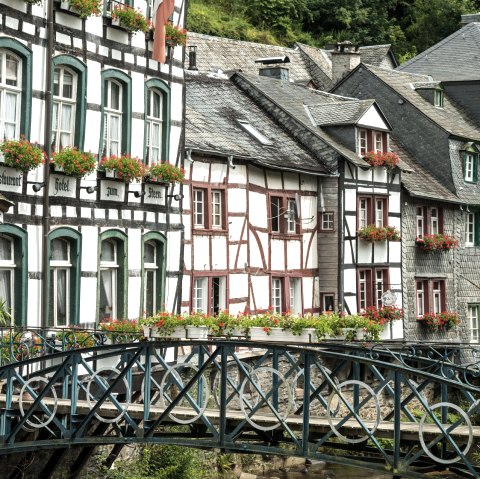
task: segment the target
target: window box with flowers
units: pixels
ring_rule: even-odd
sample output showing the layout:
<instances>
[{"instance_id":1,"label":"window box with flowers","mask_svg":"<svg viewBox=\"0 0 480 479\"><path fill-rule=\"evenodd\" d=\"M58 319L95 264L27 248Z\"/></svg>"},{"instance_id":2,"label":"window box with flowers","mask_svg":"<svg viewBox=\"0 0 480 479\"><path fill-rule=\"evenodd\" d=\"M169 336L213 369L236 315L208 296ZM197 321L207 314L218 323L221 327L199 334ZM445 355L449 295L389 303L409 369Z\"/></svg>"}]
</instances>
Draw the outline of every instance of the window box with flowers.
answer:
<instances>
[{"instance_id":1,"label":"window box with flowers","mask_svg":"<svg viewBox=\"0 0 480 479\"><path fill-rule=\"evenodd\" d=\"M185 169L177 167L169 163L165 162L163 163L155 163L149 166L146 170L144 178L148 182L175 183L183 183L185 175Z\"/></svg>"},{"instance_id":2,"label":"window box with flowers","mask_svg":"<svg viewBox=\"0 0 480 479\"><path fill-rule=\"evenodd\" d=\"M21 138L18 140L6 140L0 144L0 151L3 156L3 161L4 165L21 171L25 173L36 168L44 162L44 152L37 146L32 144L27 140Z\"/></svg>"},{"instance_id":3,"label":"window box with flowers","mask_svg":"<svg viewBox=\"0 0 480 479\"><path fill-rule=\"evenodd\" d=\"M128 183L134 180L141 180L145 173L145 166L137 157L133 158L129 155L104 157L99 164L100 169L105 171L105 178L115 178Z\"/></svg>"},{"instance_id":4,"label":"window box with flowers","mask_svg":"<svg viewBox=\"0 0 480 479\"><path fill-rule=\"evenodd\" d=\"M94 171L96 167L96 161L94 155L90 153L85 153L80 151L75 147L66 147L57 153L53 153L51 163L55 171L62 172L66 175L70 176L83 177Z\"/></svg>"},{"instance_id":5,"label":"window box with flowers","mask_svg":"<svg viewBox=\"0 0 480 479\"><path fill-rule=\"evenodd\" d=\"M181 45L185 47L187 40L187 30L176 25L169 23L165 23L165 42L167 46L173 47Z\"/></svg>"},{"instance_id":6,"label":"window box with flowers","mask_svg":"<svg viewBox=\"0 0 480 479\"><path fill-rule=\"evenodd\" d=\"M439 234L427 235L416 239L416 243L419 249L423 251L429 252L442 251L447 251L458 247L458 240L452 237L438 233Z\"/></svg>"},{"instance_id":7,"label":"window box with flowers","mask_svg":"<svg viewBox=\"0 0 480 479\"><path fill-rule=\"evenodd\" d=\"M143 14L140 10L124 4L116 4L111 13L112 21L112 25L122 27L130 33L141 31L145 33L152 28L152 23Z\"/></svg>"},{"instance_id":8,"label":"window box with flowers","mask_svg":"<svg viewBox=\"0 0 480 479\"><path fill-rule=\"evenodd\" d=\"M392 170L397 166L399 162L399 158L397 154L393 152L377 152L371 151L366 153L363 158L371 167L383 166L387 168L387 170Z\"/></svg>"},{"instance_id":9,"label":"window box with flowers","mask_svg":"<svg viewBox=\"0 0 480 479\"><path fill-rule=\"evenodd\" d=\"M363 317L367 319L378 323L384 325L403 319L403 310L395 306L382 306L378 307L374 306L366 307L363 313Z\"/></svg>"},{"instance_id":10,"label":"window box with flowers","mask_svg":"<svg viewBox=\"0 0 480 479\"><path fill-rule=\"evenodd\" d=\"M102 12L101 4L101 0L62 0L60 3L60 7L62 10L66 10L77 15L83 19L84 19L90 16L100 16Z\"/></svg>"},{"instance_id":11,"label":"window box with flowers","mask_svg":"<svg viewBox=\"0 0 480 479\"><path fill-rule=\"evenodd\" d=\"M457 313L449 312L441 312L439 313L426 313L418 319L429 331L434 332L441 332L448 331L452 329L461 322Z\"/></svg>"},{"instance_id":12,"label":"window box with flowers","mask_svg":"<svg viewBox=\"0 0 480 479\"><path fill-rule=\"evenodd\" d=\"M100 322L99 329L105 333L107 343L116 344L138 341L143 336L141 335L142 329L137 320L130 320L126 319L124 320L112 320Z\"/></svg>"},{"instance_id":13,"label":"window box with flowers","mask_svg":"<svg viewBox=\"0 0 480 479\"><path fill-rule=\"evenodd\" d=\"M396 227L388 226L382 227L378 227L374 224L370 224L365 227L360 229L357 233L359 238L369 242L383 241L387 240L388 241L397 242L401 241L401 237L399 232Z\"/></svg>"}]
</instances>

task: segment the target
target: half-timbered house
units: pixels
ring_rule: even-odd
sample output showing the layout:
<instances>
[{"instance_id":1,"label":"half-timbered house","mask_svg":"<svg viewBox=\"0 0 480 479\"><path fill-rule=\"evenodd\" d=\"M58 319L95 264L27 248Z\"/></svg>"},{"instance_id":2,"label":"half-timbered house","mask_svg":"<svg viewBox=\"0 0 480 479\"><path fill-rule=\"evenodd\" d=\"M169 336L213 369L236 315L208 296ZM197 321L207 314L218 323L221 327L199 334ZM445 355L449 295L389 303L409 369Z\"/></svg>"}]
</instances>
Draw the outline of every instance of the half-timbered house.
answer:
<instances>
[{"instance_id":1,"label":"half-timbered house","mask_svg":"<svg viewBox=\"0 0 480 479\"><path fill-rule=\"evenodd\" d=\"M129 183L106 179L105 173L97 170L83 179L52 171L46 183L42 167L25 174L0 165L0 190L14 205L4 216L0 229L0 295L11 309L16 325L41 325L43 304L43 326L90 325L107 318L138 318L144 311L151 313L161 308L163 303L171 310L180 305L180 257L182 229L178 204L178 189L163 184ZM179 47L172 50L166 64L151 60L152 43L144 33L133 33L112 23L112 10L117 5L129 4L149 17L152 3L135 0L103 2L101 15L83 19L70 10L67 2L28 2L21 0L0 0L0 125L2 138L25 138L45 148L45 129L51 129L51 147L56 150L69 145L98 156L130 154L146 163L165 161L180 165L182 152L183 83L183 55ZM184 1L176 0L172 20L177 25L183 25L185 10ZM46 121L45 102L52 91L52 124ZM49 4L54 4L53 20L48 12ZM49 75L52 79L51 87L45 83ZM54 51L50 62L49 44Z\"/></svg>"}]
</instances>

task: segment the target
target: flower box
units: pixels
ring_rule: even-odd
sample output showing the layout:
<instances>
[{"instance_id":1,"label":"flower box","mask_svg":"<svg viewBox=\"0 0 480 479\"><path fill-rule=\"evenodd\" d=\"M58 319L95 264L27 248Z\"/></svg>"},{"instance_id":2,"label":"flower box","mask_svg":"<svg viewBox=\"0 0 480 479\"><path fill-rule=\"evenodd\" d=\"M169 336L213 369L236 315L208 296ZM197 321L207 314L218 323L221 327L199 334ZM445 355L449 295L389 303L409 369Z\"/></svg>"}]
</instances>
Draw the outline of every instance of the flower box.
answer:
<instances>
[{"instance_id":1,"label":"flower box","mask_svg":"<svg viewBox=\"0 0 480 479\"><path fill-rule=\"evenodd\" d=\"M256 327L250 327L250 339L253 340L276 342L297 343L297 342L308 343L316 341L317 336L314 328L310 328L302 330L299 335L293 334L293 332L280 328Z\"/></svg>"},{"instance_id":2,"label":"flower box","mask_svg":"<svg viewBox=\"0 0 480 479\"><path fill-rule=\"evenodd\" d=\"M208 326L189 326L187 325L186 329L187 333L186 335L187 339L207 339L209 330Z\"/></svg>"},{"instance_id":3,"label":"flower box","mask_svg":"<svg viewBox=\"0 0 480 479\"><path fill-rule=\"evenodd\" d=\"M238 327L234 327L232 328L225 328L223 331L223 335L227 337L244 338L248 337L249 336L247 332L243 329Z\"/></svg>"},{"instance_id":4,"label":"flower box","mask_svg":"<svg viewBox=\"0 0 480 479\"><path fill-rule=\"evenodd\" d=\"M66 0L60 2L60 9L68 11L79 16L84 19L88 17L93 15L98 16L102 14L101 5L101 0Z\"/></svg>"},{"instance_id":5,"label":"flower box","mask_svg":"<svg viewBox=\"0 0 480 479\"><path fill-rule=\"evenodd\" d=\"M440 234L435 234L431 235L425 235L421 238L417 238L415 241L417 246L418 246L419 250L428 252L443 251L447 251L458 247L458 240L452 237L446 235Z\"/></svg>"},{"instance_id":6,"label":"flower box","mask_svg":"<svg viewBox=\"0 0 480 479\"><path fill-rule=\"evenodd\" d=\"M0 151L4 156L4 163L5 165L21 171L24 173L34 169L43 163L44 157L44 153L37 145L31 144L27 139L26 141L23 137L18 140L5 140L0 145Z\"/></svg>"},{"instance_id":7,"label":"flower box","mask_svg":"<svg viewBox=\"0 0 480 479\"><path fill-rule=\"evenodd\" d=\"M53 152L51 163L55 171L64 173L69 176L83 177L94 171L96 167L96 160L93 154L79 151L76 147L66 147L58 152Z\"/></svg>"},{"instance_id":8,"label":"flower box","mask_svg":"<svg viewBox=\"0 0 480 479\"><path fill-rule=\"evenodd\" d=\"M432 332L439 332L448 331L452 329L461 322L457 313L449 312L441 312L439 313L426 313L417 320L426 327Z\"/></svg>"},{"instance_id":9,"label":"flower box","mask_svg":"<svg viewBox=\"0 0 480 479\"><path fill-rule=\"evenodd\" d=\"M374 224L370 224L365 227L360 229L357 233L359 238L369 242L384 241L386 240L396 242L401 241L401 237L399 232L396 227L388 226L382 227L378 227Z\"/></svg>"},{"instance_id":10,"label":"flower box","mask_svg":"<svg viewBox=\"0 0 480 479\"><path fill-rule=\"evenodd\" d=\"M139 31L146 32L152 28L151 22L138 10L128 5L122 4L116 4L111 14L112 18L112 25L120 26L131 33Z\"/></svg>"},{"instance_id":11,"label":"flower box","mask_svg":"<svg viewBox=\"0 0 480 479\"><path fill-rule=\"evenodd\" d=\"M129 155L124 155L119 157L115 156L106 157L102 159L99 165L99 168L104 171L107 178L116 178L128 183L134 180L141 180L145 172L145 165L136 157L132 157Z\"/></svg>"},{"instance_id":12,"label":"flower box","mask_svg":"<svg viewBox=\"0 0 480 479\"><path fill-rule=\"evenodd\" d=\"M148 338L159 338L166 339L164 338L173 339L186 339L186 331L184 325L176 327L172 330L159 327L144 327L144 335Z\"/></svg>"},{"instance_id":13,"label":"flower box","mask_svg":"<svg viewBox=\"0 0 480 479\"><path fill-rule=\"evenodd\" d=\"M371 151L366 153L363 158L371 167L383 166L390 170L396 167L399 162L399 158L397 154L393 152L377 152Z\"/></svg>"},{"instance_id":14,"label":"flower box","mask_svg":"<svg viewBox=\"0 0 480 479\"><path fill-rule=\"evenodd\" d=\"M187 30L176 25L169 23L165 23L165 42L167 46L174 47L180 45L185 46L187 39Z\"/></svg>"},{"instance_id":15,"label":"flower box","mask_svg":"<svg viewBox=\"0 0 480 479\"><path fill-rule=\"evenodd\" d=\"M185 175L185 170L181 167L177 167L167 162L161 163L154 163L147 167L145 171L144 177L145 181L167 183L183 183Z\"/></svg>"}]
</instances>

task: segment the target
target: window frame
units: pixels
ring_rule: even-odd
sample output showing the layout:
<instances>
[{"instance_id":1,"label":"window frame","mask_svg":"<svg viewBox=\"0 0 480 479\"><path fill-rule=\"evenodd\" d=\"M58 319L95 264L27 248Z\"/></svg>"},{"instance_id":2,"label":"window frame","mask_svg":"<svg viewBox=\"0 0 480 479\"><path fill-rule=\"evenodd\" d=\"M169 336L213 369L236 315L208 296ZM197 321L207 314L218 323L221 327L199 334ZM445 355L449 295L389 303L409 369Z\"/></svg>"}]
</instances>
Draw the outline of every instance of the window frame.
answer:
<instances>
[{"instance_id":1,"label":"window frame","mask_svg":"<svg viewBox=\"0 0 480 479\"><path fill-rule=\"evenodd\" d=\"M128 310L127 306L128 304L128 238L126 234L118 230L107 230L100 234L98 245L98 266L97 299L97 308L96 310L97 324L99 319L100 305L100 294L101 280L102 262L101 257L103 240L115 240L117 244L117 258L116 263L118 266L117 271L116 298L117 302L116 307L117 318L112 319L125 318Z\"/></svg>"},{"instance_id":2,"label":"window frame","mask_svg":"<svg viewBox=\"0 0 480 479\"><path fill-rule=\"evenodd\" d=\"M192 183L191 193L192 203L191 216L192 214L192 227L194 231L213 232L226 232L227 228L227 194L225 185L217 185L213 184L207 185L203 183ZM220 214L214 213L213 206L213 194L220 194ZM214 216L220 218L220 225L214 224ZM202 193L202 201L197 201L197 193ZM202 222L197 221L199 215L202 215ZM199 204L203 205L201 211L197 209Z\"/></svg>"},{"instance_id":3,"label":"window frame","mask_svg":"<svg viewBox=\"0 0 480 479\"><path fill-rule=\"evenodd\" d=\"M159 79L155 78L151 78L145 82L144 90L145 89L144 97L145 95L144 116L145 120L144 143L144 162L146 165L153 163L149 161L147 152L148 134L147 128L148 94L149 90L154 90L161 95L162 101L162 110L161 114L162 118L161 147L159 162L166 162L169 158L170 147L171 113L171 89L166 83Z\"/></svg>"},{"instance_id":4,"label":"window frame","mask_svg":"<svg viewBox=\"0 0 480 479\"><path fill-rule=\"evenodd\" d=\"M268 226L270 234L282 236L284 235L289 237L301 235L302 231L301 224L301 211L296 212L299 216L298 221L295 217L295 205L296 201L295 197L288 193L275 192L269 192L267 196L268 208ZM278 212L272 211L272 205L276 202L278 202ZM284 217L289 214L289 218ZM300 197L298 202L301 204ZM293 214L293 221L291 217Z\"/></svg>"},{"instance_id":5,"label":"window frame","mask_svg":"<svg viewBox=\"0 0 480 479\"><path fill-rule=\"evenodd\" d=\"M129 154L131 149L131 134L132 112L132 82L130 76L121 71L112 69L101 71L101 118L99 148L99 157L102 158L109 155L104 155L105 113L105 99L108 92L107 83L112 80L122 86L121 113L121 139L119 149L119 154Z\"/></svg>"},{"instance_id":6,"label":"window frame","mask_svg":"<svg viewBox=\"0 0 480 479\"><path fill-rule=\"evenodd\" d=\"M478 152L470 151L465 151L463 154L463 176L464 182L469 183L478 183ZM471 167L468 166L471 161Z\"/></svg>"},{"instance_id":7,"label":"window frame","mask_svg":"<svg viewBox=\"0 0 480 479\"><path fill-rule=\"evenodd\" d=\"M319 230L323 232L334 232L335 230L335 212L333 211L323 211L325 212L321 212L321 214L319 226ZM331 220L329 220L325 221L325 216L327 215L331 215ZM326 223L329 224L331 223L331 228L329 227L326 228L325 225Z\"/></svg>"},{"instance_id":8,"label":"window frame","mask_svg":"<svg viewBox=\"0 0 480 479\"><path fill-rule=\"evenodd\" d=\"M382 272L382 294L386 292L389 288L389 269L386 267L380 267L376 268L359 268L357 271L357 307L359 312L370 306L374 306L378 307L381 306L381 301L378 297L377 282L377 276L379 272ZM364 278L362 278L362 274L366 274ZM364 298L361 297L363 293Z\"/></svg>"},{"instance_id":9,"label":"window frame","mask_svg":"<svg viewBox=\"0 0 480 479\"><path fill-rule=\"evenodd\" d=\"M378 226L381 219L381 226L388 225L388 196L384 195L369 195L359 194L357 197L357 212L356 216L357 220L357 230L358 230L371 224ZM381 201L383 206L381 218L377 217L378 210L377 205L377 201ZM362 221L362 211L365 211L365 225ZM362 207L362 201L365 201L365 208Z\"/></svg>"},{"instance_id":10,"label":"window frame","mask_svg":"<svg viewBox=\"0 0 480 479\"><path fill-rule=\"evenodd\" d=\"M384 153L388 151L388 135L386 131L369 128L361 127L357 126L356 131L357 138L356 139L356 149L357 153L360 157L364 157L368 152L373 151L377 153ZM380 137L381 139L381 149L377 149Z\"/></svg>"},{"instance_id":11,"label":"window frame","mask_svg":"<svg viewBox=\"0 0 480 479\"><path fill-rule=\"evenodd\" d=\"M417 320L427 313L438 313L446 310L446 278L428 278L416 277L414 286L415 288L415 309ZM419 296L420 292L423 296L423 310L420 310L419 305ZM438 297L438 309L435 305L435 298ZM435 287L435 283L438 283L438 287Z\"/></svg>"},{"instance_id":12,"label":"window frame","mask_svg":"<svg viewBox=\"0 0 480 479\"><path fill-rule=\"evenodd\" d=\"M67 252L67 259L53 260L50 256L50 292L52 295L49 299L49 311L53 312L53 326L56 328L66 327L73 322L70 321L70 301L71 279L72 266L71 257L71 245L69 241L61 236L51 240L51 248L54 241L63 242L66 244ZM65 272L65 296L64 300L65 304L65 319L64 324L60 324L59 320L57 316L58 310L58 293L59 275L61 272Z\"/></svg>"},{"instance_id":13,"label":"window frame","mask_svg":"<svg viewBox=\"0 0 480 479\"><path fill-rule=\"evenodd\" d=\"M80 292L81 270L81 258L82 236L80 232L71 228L61 227L50 232L48 236L47 251L48 258L51 258L52 251L51 246L52 242L57 239L61 239L68 242L70 246L70 263L71 263L69 284L68 285L68 306L69 310L67 316L68 320L66 326L70 324L75 325L79 324L80 318ZM49 260L45 274L45 278L49 278L47 285L49 302L46 306L46 311L50 312L50 302L51 298L50 293L50 279L52 272L52 262ZM43 326L54 327L55 325L53 319L47 314L48 324Z\"/></svg>"},{"instance_id":14,"label":"window frame","mask_svg":"<svg viewBox=\"0 0 480 479\"><path fill-rule=\"evenodd\" d=\"M0 37L0 50L7 50L13 55L17 57L21 60L21 95L19 113L20 111L19 130L18 138L22 135L28 139L30 138L31 124L32 100L32 83L33 51L17 40L9 37Z\"/></svg>"},{"instance_id":15,"label":"window frame","mask_svg":"<svg viewBox=\"0 0 480 479\"><path fill-rule=\"evenodd\" d=\"M87 93L86 89L87 83L87 65L77 58L70 55L63 54L55 56L52 60L52 93L53 91L53 82L54 80L53 73L56 67L66 67L71 70L76 74L76 83L75 112L74 120L75 124L74 128L73 145L77 147L80 151L84 149L86 118L86 99ZM53 118L53 100L52 102L52 120Z\"/></svg>"},{"instance_id":16,"label":"window frame","mask_svg":"<svg viewBox=\"0 0 480 479\"><path fill-rule=\"evenodd\" d=\"M416 238L420 238L426 235L433 234L432 231L432 222L433 224L432 217L437 218L438 226L438 233L443 235L444 227L444 212L442 207L433 206L415 205L416 223L415 232L416 234ZM432 216L432 210L437 210L437 216L435 217ZM419 221L421 221L423 227L420 232ZM418 235L421 231L422 236Z\"/></svg>"},{"instance_id":17,"label":"window frame","mask_svg":"<svg viewBox=\"0 0 480 479\"><path fill-rule=\"evenodd\" d=\"M217 272L212 272L208 274L196 274L192 277L191 300L191 312L201 312L207 314L218 314L214 310L213 298L214 286L214 280L219 278L219 296L223 296L223 306L221 300L219 300L218 313L226 309L227 309L228 301L228 275L224 274L220 274ZM202 291L202 302L203 310L197 307L196 303L198 296L196 296L196 291ZM203 283L201 287L197 289L196 284L201 281ZM220 289L220 283L221 285L221 292Z\"/></svg>"},{"instance_id":18,"label":"window frame","mask_svg":"<svg viewBox=\"0 0 480 479\"><path fill-rule=\"evenodd\" d=\"M467 306L467 319L469 328L470 336L470 342L475 343L480 342L479 331L480 333L479 322L480 304L476 303L468 303ZM474 316L470 312L470 310L475 311L475 317L476 323L474 326L473 322ZM473 333L476 332L476 334Z\"/></svg>"},{"instance_id":19,"label":"window frame","mask_svg":"<svg viewBox=\"0 0 480 479\"><path fill-rule=\"evenodd\" d=\"M326 292L328 293L321 293L321 301L322 313L335 311L335 293L330 293ZM327 309L327 298L331 298L331 301L332 309Z\"/></svg>"},{"instance_id":20,"label":"window frame","mask_svg":"<svg viewBox=\"0 0 480 479\"><path fill-rule=\"evenodd\" d=\"M433 103L435 107L440 108L444 108L444 91L439 89L434 89L434 94Z\"/></svg>"},{"instance_id":21,"label":"window frame","mask_svg":"<svg viewBox=\"0 0 480 479\"><path fill-rule=\"evenodd\" d=\"M142 295L141 293L140 315L142 315L145 308L145 297L146 291L145 286L145 276L146 270L144 258L145 252L145 244L153 242L155 243L157 250L155 278L155 288L157 311L163 308L165 300L166 276L166 265L167 259L166 255L167 249L167 238L160 233L153 231L145 233L142 238L142 245L141 254L142 262L141 279L142 277L141 287Z\"/></svg>"}]
</instances>

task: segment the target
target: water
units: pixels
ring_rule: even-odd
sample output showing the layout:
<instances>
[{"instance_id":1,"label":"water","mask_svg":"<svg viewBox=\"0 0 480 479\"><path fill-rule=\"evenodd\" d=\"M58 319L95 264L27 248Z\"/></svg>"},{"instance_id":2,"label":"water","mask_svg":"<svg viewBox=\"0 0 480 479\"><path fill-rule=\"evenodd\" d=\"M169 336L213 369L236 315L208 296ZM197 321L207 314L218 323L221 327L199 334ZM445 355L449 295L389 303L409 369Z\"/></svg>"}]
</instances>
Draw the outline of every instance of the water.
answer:
<instances>
[{"instance_id":1,"label":"water","mask_svg":"<svg viewBox=\"0 0 480 479\"><path fill-rule=\"evenodd\" d=\"M351 467L327 463L319 463L309 466L307 473L301 472L272 472L269 477L277 477L281 479L361 479L365 478L374 479L391 479L391 475L387 474L383 474L365 469Z\"/></svg>"}]
</instances>

